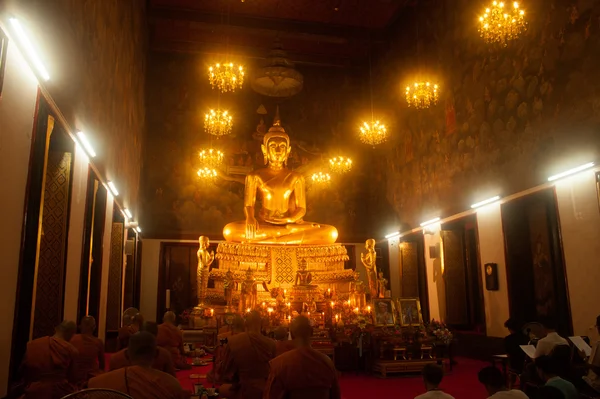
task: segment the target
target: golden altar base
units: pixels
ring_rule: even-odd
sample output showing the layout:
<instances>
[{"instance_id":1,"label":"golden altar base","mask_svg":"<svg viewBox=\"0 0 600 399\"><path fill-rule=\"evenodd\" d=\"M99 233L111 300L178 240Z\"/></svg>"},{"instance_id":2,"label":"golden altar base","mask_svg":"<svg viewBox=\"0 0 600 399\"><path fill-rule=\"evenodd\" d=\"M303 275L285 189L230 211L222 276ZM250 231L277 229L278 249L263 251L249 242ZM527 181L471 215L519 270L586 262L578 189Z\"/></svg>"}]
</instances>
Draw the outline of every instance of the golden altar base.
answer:
<instances>
[{"instance_id":1,"label":"golden altar base","mask_svg":"<svg viewBox=\"0 0 600 399\"><path fill-rule=\"evenodd\" d=\"M254 272L254 277L258 287L259 302L270 300L270 294L263 289L262 283L266 283L269 288L281 288L287 290L290 301L304 301L307 293L313 296L330 289L342 295L349 293L354 279L354 272L350 269L344 269L344 264L349 258L345 247L341 244L321 245L265 245L242 243L222 242L217 246L216 257L220 266L210 271L210 277L215 283L214 288L209 290L209 296L213 298L223 295L223 281L228 270L230 270L236 283L241 283L245 278L246 272L250 267ZM300 290L295 287L295 281L299 263L306 261L307 270L311 273L313 290ZM290 298L296 293L303 293L302 298ZM233 294L234 300L239 297L239 290Z\"/></svg>"}]
</instances>

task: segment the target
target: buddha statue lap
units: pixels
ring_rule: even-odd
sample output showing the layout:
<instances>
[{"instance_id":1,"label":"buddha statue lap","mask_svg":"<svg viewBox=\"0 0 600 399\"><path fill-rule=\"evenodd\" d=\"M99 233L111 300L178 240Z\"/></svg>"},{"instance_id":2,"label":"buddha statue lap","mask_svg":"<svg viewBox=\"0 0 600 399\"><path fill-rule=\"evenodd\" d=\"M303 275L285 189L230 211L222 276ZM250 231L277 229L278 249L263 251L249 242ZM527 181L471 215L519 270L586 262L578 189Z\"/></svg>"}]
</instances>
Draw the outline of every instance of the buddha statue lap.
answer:
<instances>
[{"instance_id":1,"label":"buddha statue lap","mask_svg":"<svg viewBox=\"0 0 600 399\"><path fill-rule=\"evenodd\" d=\"M261 147L266 167L252 172L246 178L245 184L244 205L246 220L227 224L224 228L223 234L226 241L260 244L282 245L286 244L299 245L325 245L335 243L338 236L337 229L333 226L303 221L306 212L305 181L302 175L287 168L287 161L291 149L289 137L281 125L277 112L274 124L265 135ZM255 208L258 191L262 198L262 206L256 215Z\"/></svg>"}]
</instances>

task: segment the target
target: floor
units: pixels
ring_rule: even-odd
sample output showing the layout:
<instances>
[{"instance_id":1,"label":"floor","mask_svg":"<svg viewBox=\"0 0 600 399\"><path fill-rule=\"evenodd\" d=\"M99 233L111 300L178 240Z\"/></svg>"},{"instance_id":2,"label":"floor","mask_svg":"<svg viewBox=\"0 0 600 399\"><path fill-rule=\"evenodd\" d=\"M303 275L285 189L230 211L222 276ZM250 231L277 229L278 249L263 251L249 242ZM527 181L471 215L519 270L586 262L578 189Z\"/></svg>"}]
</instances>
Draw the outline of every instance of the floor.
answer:
<instances>
[{"instance_id":1,"label":"floor","mask_svg":"<svg viewBox=\"0 0 600 399\"><path fill-rule=\"evenodd\" d=\"M363 374L343 373L340 379L341 390L343 399L385 398L404 399L411 399L425 392L421 377L418 375L391 377L384 379ZM477 372L482 368L489 365L489 363L463 358L458 358L453 370L446 375L440 387L457 399L483 399L487 397L485 391L477 379ZM177 376L183 388L192 391L195 382L204 383L205 374L211 369L212 365L201 367L195 367L191 370L178 372Z\"/></svg>"}]
</instances>

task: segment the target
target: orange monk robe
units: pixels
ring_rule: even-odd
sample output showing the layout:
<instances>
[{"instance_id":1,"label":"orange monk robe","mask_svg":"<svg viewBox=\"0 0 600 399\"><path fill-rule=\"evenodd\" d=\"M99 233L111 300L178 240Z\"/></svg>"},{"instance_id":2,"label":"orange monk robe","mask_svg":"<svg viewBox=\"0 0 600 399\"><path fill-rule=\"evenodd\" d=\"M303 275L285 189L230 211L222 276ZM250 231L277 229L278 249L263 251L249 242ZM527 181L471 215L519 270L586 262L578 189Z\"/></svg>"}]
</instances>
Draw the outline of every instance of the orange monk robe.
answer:
<instances>
[{"instance_id":1,"label":"orange monk robe","mask_svg":"<svg viewBox=\"0 0 600 399\"><path fill-rule=\"evenodd\" d=\"M131 366L108 372L89 380L88 385L89 388L103 388L116 390L127 394L136 399L182 399L184 396L181 386L175 377L155 369L136 366Z\"/></svg>"},{"instance_id":2,"label":"orange monk robe","mask_svg":"<svg viewBox=\"0 0 600 399\"><path fill-rule=\"evenodd\" d=\"M76 370L76 365L78 354L77 349L68 342L54 337L43 337L29 342L21 370L26 382L25 399L58 399L77 390L78 376Z\"/></svg>"},{"instance_id":3,"label":"orange monk robe","mask_svg":"<svg viewBox=\"0 0 600 399\"><path fill-rule=\"evenodd\" d=\"M167 350L161 347L157 347L157 353L151 368L164 372L173 376L176 376L175 369L171 355ZM109 362L109 370L111 371L126 367L131 366L131 362L128 356L127 349L124 349L111 355Z\"/></svg>"},{"instance_id":4,"label":"orange monk robe","mask_svg":"<svg viewBox=\"0 0 600 399\"><path fill-rule=\"evenodd\" d=\"M127 348L129 340L129 338L140 330L139 326L136 324L132 324L130 325L121 327L118 331L118 337L119 347L122 348Z\"/></svg>"},{"instance_id":5,"label":"orange monk robe","mask_svg":"<svg viewBox=\"0 0 600 399\"><path fill-rule=\"evenodd\" d=\"M269 372L269 361L275 357L276 350L275 345L275 341L260 334L254 333L241 333L229 337L228 343L224 348L223 355L223 359L217 370L218 376L234 376L234 382L230 390L228 398L261 399L264 388Z\"/></svg>"},{"instance_id":6,"label":"orange monk robe","mask_svg":"<svg viewBox=\"0 0 600 399\"><path fill-rule=\"evenodd\" d=\"M295 346L292 340L283 340L281 341L276 341L276 356L279 356L288 351L295 349Z\"/></svg>"},{"instance_id":7,"label":"orange monk robe","mask_svg":"<svg viewBox=\"0 0 600 399\"><path fill-rule=\"evenodd\" d=\"M298 399L340 399L341 395L337 377L337 372L330 358L323 354L309 347L290 350L270 362L270 372L264 393L263 399L281 399L285 398Z\"/></svg>"},{"instance_id":8,"label":"orange monk robe","mask_svg":"<svg viewBox=\"0 0 600 399\"><path fill-rule=\"evenodd\" d=\"M177 327L169 323L163 323L158 326L158 333L156 339L157 345L164 348L170 352L175 366L181 368L181 366L186 360L181 358L184 353L183 342L183 334Z\"/></svg>"},{"instance_id":9,"label":"orange monk robe","mask_svg":"<svg viewBox=\"0 0 600 399\"><path fill-rule=\"evenodd\" d=\"M104 344L102 340L91 335L83 334L75 334L70 342L78 351L79 355L76 364L77 373L80 381L84 382L100 374L104 371Z\"/></svg>"}]
</instances>

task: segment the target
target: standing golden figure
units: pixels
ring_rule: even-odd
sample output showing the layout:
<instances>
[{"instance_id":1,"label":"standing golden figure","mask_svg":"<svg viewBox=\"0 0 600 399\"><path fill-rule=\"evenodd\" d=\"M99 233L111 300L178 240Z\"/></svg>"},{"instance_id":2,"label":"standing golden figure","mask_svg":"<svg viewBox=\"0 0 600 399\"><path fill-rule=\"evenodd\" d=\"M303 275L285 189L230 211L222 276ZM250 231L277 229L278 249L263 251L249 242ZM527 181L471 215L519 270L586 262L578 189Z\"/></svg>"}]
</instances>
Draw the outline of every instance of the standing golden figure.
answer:
<instances>
[{"instance_id":1,"label":"standing golden figure","mask_svg":"<svg viewBox=\"0 0 600 399\"><path fill-rule=\"evenodd\" d=\"M261 147L266 167L252 172L246 178L244 200L245 221L229 223L224 227L223 234L226 241L262 244L334 244L338 236L337 229L332 226L308 222L303 220L306 213L305 179L302 175L287 168L287 160L291 150L290 139L281 124L278 110L274 124L265 135ZM257 215L255 210L257 190L262 198L262 206Z\"/></svg>"},{"instance_id":2,"label":"standing golden figure","mask_svg":"<svg viewBox=\"0 0 600 399\"><path fill-rule=\"evenodd\" d=\"M241 284L241 288L239 306L239 311L242 315L249 310L254 310L257 304L257 288L253 270L251 268L247 268L245 280Z\"/></svg>"},{"instance_id":3,"label":"standing golden figure","mask_svg":"<svg viewBox=\"0 0 600 399\"><path fill-rule=\"evenodd\" d=\"M387 284L388 282L386 278L384 277L383 272L379 271L379 277L377 281L378 293L378 297L380 298L384 298L387 288Z\"/></svg>"},{"instance_id":4,"label":"standing golden figure","mask_svg":"<svg viewBox=\"0 0 600 399\"><path fill-rule=\"evenodd\" d=\"M204 236L199 236L199 249L197 252L198 263L197 270L197 287L198 307L203 307L206 298L209 276L210 268L215 259L215 255L213 251L208 251L209 243L209 238Z\"/></svg>"},{"instance_id":5,"label":"standing golden figure","mask_svg":"<svg viewBox=\"0 0 600 399\"><path fill-rule=\"evenodd\" d=\"M372 298L376 298L378 294L377 277L376 258L375 243L376 243L374 239L367 239L365 245L366 253L361 253L361 260L366 270L368 279L369 287L369 291Z\"/></svg>"}]
</instances>

